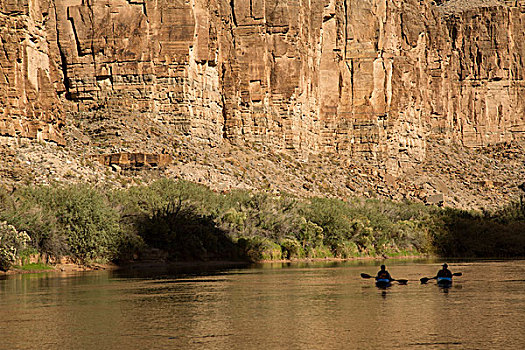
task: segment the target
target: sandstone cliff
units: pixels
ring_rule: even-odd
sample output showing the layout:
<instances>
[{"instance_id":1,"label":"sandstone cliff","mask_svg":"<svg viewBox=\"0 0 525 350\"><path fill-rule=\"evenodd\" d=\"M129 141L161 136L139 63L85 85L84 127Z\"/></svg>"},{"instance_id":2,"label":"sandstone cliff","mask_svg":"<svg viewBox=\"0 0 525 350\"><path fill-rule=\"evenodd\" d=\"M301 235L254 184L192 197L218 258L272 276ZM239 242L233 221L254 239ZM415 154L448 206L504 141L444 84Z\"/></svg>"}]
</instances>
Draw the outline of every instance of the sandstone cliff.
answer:
<instances>
[{"instance_id":1,"label":"sandstone cliff","mask_svg":"<svg viewBox=\"0 0 525 350\"><path fill-rule=\"evenodd\" d=\"M522 145L525 134L525 89L523 81L525 50L525 2L486 0L441 1L415 0L19 0L0 0L0 135L43 139L92 152L115 151L176 154L176 147L222 146L226 143L252 148L260 146L293 154L304 160L320 154L339 159L343 168L363 160L380 179L402 177L421 170L434 154L428 151L436 144L460 145L471 149L507 142Z\"/></svg>"},{"instance_id":2,"label":"sandstone cliff","mask_svg":"<svg viewBox=\"0 0 525 350\"><path fill-rule=\"evenodd\" d=\"M59 95L62 89L58 88L56 82L63 79L56 74L59 63L50 55L51 51L50 43L53 39L54 30L46 25L45 20L48 15L48 3L21 1L0 1L0 135L15 136L54 141L58 143L63 143L63 137L60 129L63 125L63 111Z\"/></svg>"}]
</instances>

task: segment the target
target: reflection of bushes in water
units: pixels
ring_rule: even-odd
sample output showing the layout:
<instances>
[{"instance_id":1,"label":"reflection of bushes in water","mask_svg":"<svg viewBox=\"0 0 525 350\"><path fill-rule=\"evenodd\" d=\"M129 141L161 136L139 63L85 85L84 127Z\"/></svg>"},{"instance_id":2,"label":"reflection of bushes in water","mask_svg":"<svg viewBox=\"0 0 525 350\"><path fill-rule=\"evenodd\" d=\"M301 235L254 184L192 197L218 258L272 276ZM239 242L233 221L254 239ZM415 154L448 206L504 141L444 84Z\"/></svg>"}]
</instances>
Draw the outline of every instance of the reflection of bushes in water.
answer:
<instances>
[{"instance_id":1,"label":"reflection of bushes in water","mask_svg":"<svg viewBox=\"0 0 525 350\"><path fill-rule=\"evenodd\" d=\"M443 230L434 236L434 243L437 253L444 256L471 257L510 257L525 256L525 204L521 202L514 202L506 206L491 212L486 211L482 213L471 212L447 209L442 212Z\"/></svg>"}]
</instances>

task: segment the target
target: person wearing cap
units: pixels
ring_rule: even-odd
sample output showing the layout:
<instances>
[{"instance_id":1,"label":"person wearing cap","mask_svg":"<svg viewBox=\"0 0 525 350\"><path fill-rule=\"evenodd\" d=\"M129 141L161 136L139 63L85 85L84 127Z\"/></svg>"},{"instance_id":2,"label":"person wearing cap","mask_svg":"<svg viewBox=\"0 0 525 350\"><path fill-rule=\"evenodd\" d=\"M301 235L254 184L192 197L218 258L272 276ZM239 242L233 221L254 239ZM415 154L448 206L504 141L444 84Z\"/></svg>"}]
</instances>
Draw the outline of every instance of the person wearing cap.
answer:
<instances>
[{"instance_id":1,"label":"person wearing cap","mask_svg":"<svg viewBox=\"0 0 525 350\"><path fill-rule=\"evenodd\" d=\"M387 270L385 265L381 265L381 267L380 271L378 271L377 275L375 278L376 280L383 279L392 281L393 280L391 276Z\"/></svg>"},{"instance_id":2,"label":"person wearing cap","mask_svg":"<svg viewBox=\"0 0 525 350\"><path fill-rule=\"evenodd\" d=\"M453 275L451 271L449 270L448 269L448 265L445 263L444 263L441 270L439 270L436 277L438 278L442 278L444 277L448 278L452 278Z\"/></svg>"}]
</instances>

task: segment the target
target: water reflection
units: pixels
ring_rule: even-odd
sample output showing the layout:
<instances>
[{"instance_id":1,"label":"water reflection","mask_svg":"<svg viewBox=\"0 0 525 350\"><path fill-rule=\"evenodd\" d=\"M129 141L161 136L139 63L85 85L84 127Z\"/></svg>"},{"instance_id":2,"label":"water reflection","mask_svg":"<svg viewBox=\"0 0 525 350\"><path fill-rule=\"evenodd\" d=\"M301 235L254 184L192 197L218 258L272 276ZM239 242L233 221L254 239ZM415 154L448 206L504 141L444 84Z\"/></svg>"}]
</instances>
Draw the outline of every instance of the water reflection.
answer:
<instances>
[{"instance_id":1,"label":"water reflection","mask_svg":"<svg viewBox=\"0 0 525 350\"><path fill-rule=\"evenodd\" d=\"M457 262L453 268L464 273L450 288L441 288L434 284L420 285L419 277L434 274L440 264L403 261L389 263L389 268L394 276L408 276L408 285L394 284L386 290L376 288L373 281L361 279L359 273L374 273L379 262L334 263L327 264L272 264L240 269L133 271L106 272L69 275L52 274L11 276L0 281L0 332L2 336L2 349L54 349L58 348L107 349L162 349L166 348L195 349L370 349L378 347L428 349L497 349L520 348L524 341L525 317L525 280L518 278L525 273L525 261Z\"/></svg>"}]
</instances>

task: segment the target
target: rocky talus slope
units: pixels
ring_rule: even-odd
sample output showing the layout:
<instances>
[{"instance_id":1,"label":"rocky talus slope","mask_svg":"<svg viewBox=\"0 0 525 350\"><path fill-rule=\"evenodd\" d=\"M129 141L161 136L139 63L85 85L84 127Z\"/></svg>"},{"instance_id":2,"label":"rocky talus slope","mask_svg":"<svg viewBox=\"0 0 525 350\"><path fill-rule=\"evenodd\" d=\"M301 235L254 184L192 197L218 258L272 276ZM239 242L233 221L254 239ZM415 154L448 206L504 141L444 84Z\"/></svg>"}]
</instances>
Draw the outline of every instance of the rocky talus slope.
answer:
<instances>
[{"instance_id":1,"label":"rocky talus slope","mask_svg":"<svg viewBox=\"0 0 525 350\"><path fill-rule=\"evenodd\" d=\"M10 188L25 183L36 183L89 181L112 186L126 186L169 175L204 183L216 189L253 188L292 192L300 195L361 196L424 200L468 208L491 207L519 197L517 186L525 180L525 83L525 1L473 0L232 0L0 0L0 180Z\"/></svg>"},{"instance_id":2,"label":"rocky talus slope","mask_svg":"<svg viewBox=\"0 0 525 350\"><path fill-rule=\"evenodd\" d=\"M300 159L287 152L278 152L255 145L248 147L224 143L219 147L195 147L190 144L179 146L171 164L159 167L139 165L104 165L84 152L76 151L53 144L24 140L16 148L1 146L0 167L0 177L4 186L11 190L25 184L79 183L84 182L107 188L120 188L147 183L165 177L188 180L206 185L219 192L226 192L235 189L263 190L277 194L285 192L303 197L324 196L343 198L354 196L400 200L406 199L450 206L466 209L485 209L496 208L520 197L524 193L516 187L524 180L525 149L523 145L508 143L486 148L471 149L456 145L434 144L428 149L429 157L410 172L398 177L381 173L374 164L363 160L342 160L334 156L324 155L311 155Z\"/></svg>"}]
</instances>

